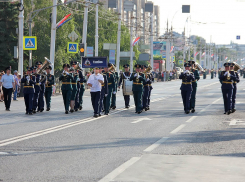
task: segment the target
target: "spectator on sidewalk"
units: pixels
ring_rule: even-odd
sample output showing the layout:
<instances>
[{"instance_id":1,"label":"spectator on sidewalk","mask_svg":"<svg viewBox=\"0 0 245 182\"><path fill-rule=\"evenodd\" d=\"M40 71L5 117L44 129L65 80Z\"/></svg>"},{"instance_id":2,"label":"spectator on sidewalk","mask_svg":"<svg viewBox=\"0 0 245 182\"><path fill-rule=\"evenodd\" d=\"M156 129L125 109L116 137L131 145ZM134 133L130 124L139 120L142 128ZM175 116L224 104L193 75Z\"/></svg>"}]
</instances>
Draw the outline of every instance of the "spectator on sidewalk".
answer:
<instances>
[{"instance_id":1,"label":"spectator on sidewalk","mask_svg":"<svg viewBox=\"0 0 245 182\"><path fill-rule=\"evenodd\" d=\"M17 98L18 87L20 84L19 85L18 73L16 69L14 72L14 74L15 88L13 100L16 101L18 101Z\"/></svg>"},{"instance_id":2,"label":"spectator on sidewalk","mask_svg":"<svg viewBox=\"0 0 245 182\"><path fill-rule=\"evenodd\" d=\"M10 74L11 70L10 72L10 67L7 67L5 70L6 74L3 75L0 81L0 86L2 85L3 92L4 96L4 100L6 111L10 111L10 107L12 96L13 89L15 89L15 83L14 78L12 74Z\"/></svg>"},{"instance_id":3,"label":"spectator on sidewalk","mask_svg":"<svg viewBox=\"0 0 245 182\"><path fill-rule=\"evenodd\" d=\"M170 82L172 80L173 72L171 70L169 75L170 77Z\"/></svg>"},{"instance_id":4,"label":"spectator on sidewalk","mask_svg":"<svg viewBox=\"0 0 245 182\"><path fill-rule=\"evenodd\" d=\"M0 102L3 102L3 95L2 86L0 86ZM0 73L0 81L2 77L2 73Z\"/></svg>"}]
</instances>

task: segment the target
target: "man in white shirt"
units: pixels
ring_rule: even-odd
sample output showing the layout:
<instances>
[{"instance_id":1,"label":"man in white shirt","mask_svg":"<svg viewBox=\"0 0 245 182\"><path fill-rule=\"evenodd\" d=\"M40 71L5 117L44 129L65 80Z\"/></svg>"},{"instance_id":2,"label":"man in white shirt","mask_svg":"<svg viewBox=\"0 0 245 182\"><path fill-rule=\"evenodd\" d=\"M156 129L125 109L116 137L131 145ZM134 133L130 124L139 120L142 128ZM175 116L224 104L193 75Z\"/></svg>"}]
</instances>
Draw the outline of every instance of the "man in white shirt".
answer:
<instances>
[{"instance_id":1,"label":"man in white shirt","mask_svg":"<svg viewBox=\"0 0 245 182\"><path fill-rule=\"evenodd\" d=\"M94 74L90 75L90 76L87 82L88 86L90 86L91 100L94 111L94 117L98 117L99 115L99 103L101 91L101 84L105 83L104 82L104 78L103 75L99 73L99 68L94 68Z\"/></svg>"},{"instance_id":2,"label":"man in white shirt","mask_svg":"<svg viewBox=\"0 0 245 182\"><path fill-rule=\"evenodd\" d=\"M12 96L13 89L15 89L15 83L14 78L12 74L10 74L11 70L10 72L10 67L7 67L5 70L6 74L2 76L1 80L0 81L0 86L2 85L3 92L4 96L4 99L6 111L10 111L10 107Z\"/></svg>"}]
</instances>

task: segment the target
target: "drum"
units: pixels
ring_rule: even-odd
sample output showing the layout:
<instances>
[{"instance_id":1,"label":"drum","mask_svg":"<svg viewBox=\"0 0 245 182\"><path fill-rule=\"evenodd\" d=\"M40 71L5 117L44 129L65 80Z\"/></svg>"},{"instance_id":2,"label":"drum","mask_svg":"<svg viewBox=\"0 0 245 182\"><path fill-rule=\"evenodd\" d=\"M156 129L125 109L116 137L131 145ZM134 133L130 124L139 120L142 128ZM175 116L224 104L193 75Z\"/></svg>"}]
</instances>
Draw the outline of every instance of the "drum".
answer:
<instances>
[{"instance_id":1,"label":"drum","mask_svg":"<svg viewBox=\"0 0 245 182\"><path fill-rule=\"evenodd\" d=\"M132 86L133 88L133 81L131 81L128 79L124 79L123 91L123 95L133 95Z\"/></svg>"}]
</instances>

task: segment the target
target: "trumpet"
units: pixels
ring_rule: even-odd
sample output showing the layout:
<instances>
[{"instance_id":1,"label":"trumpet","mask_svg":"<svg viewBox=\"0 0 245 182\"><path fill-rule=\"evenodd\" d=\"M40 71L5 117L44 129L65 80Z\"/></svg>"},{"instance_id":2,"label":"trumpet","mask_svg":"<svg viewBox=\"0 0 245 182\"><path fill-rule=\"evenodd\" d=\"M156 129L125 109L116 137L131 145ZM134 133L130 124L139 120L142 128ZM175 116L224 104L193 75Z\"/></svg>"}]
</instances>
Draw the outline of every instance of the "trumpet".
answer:
<instances>
[{"instance_id":1,"label":"trumpet","mask_svg":"<svg viewBox=\"0 0 245 182\"><path fill-rule=\"evenodd\" d=\"M136 82L139 82L139 72L137 72Z\"/></svg>"},{"instance_id":2,"label":"trumpet","mask_svg":"<svg viewBox=\"0 0 245 182\"><path fill-rule=\"evenodd\" d=\"M227 78L227 80L230 80L230 71L228 71Z\"/></svg>"}]
</instances>

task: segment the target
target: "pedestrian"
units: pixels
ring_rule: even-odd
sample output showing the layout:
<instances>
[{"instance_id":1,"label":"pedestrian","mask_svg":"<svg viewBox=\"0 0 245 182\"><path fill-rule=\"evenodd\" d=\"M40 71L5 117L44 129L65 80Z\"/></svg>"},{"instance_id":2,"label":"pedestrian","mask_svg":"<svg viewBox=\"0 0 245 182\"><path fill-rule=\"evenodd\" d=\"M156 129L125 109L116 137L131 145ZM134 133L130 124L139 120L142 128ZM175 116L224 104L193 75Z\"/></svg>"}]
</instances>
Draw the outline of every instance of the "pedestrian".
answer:
<instances>
[{"instance_id":1,"label":"pedestrian","mask_svg":"<svg viewBox=\"0 0 245 182\"><path fill-rule=\"evenodd\" d=\"M172 79L173 74L171 70L170 72L170 82Z\"/></svg>"},{"instance_id":2,"label":"pedestrian","mask_svg":"<svg viewBox=\"0 0 245 182\"><path fill-rule=\"evenodd\" d=\"M17 99L17 95L19 84L20 86L18 76L18 71L16 70L15 69L14 74L15 88L13 100L15 101L19 101Z\"/></svg>"},{"instance_id":3,"label":"pedestrian","mask_svg":"<svg viewBox=\"0 0 245 182\"><path fill-rule=\"evenodd\" d=\"M0 102L3 102L3 95L2 86L0 86ZM2 73L0 73L0 81L2 77Z\"/></svg>"},{"instance_id":4,"label":"pedestrian","mask_svg":"<svg viewBox=\"0 0 245 182\"><path fill-rule=\"evenodd\" d=\"M5 70L6 74L3 75L0 81L0 87L2 84L2 88L4 96L4 100L6 111L10 111L10 107L12 96L13 88L15 91L15 83L13 75L9 73L11 72L10 67L7 67Z\"/></svg>"},{"instance_id":5,"label":"pedestrian","mask_svg":"<svg viewBox=\"0 0 245 182\"><path fill-rule=\"evenodd\" d=\"M101 92L101 86L104 82L104 78L102 74L99 73L99 68L95 68L94 70L94 74L90 75L87 83L91 88L90 87L91 100L94 111L94 117L99 117L99 104Z\"/></svg>"},{"instance_id":6,"label":"pedestrian","mask_svg":"<svg viewBox=\"0 0 245 182\"><path fill-rule=\"evenodd\" d=\"M166 81L166 77L167 75L165 70L163 76L164 74L164 83Z\"/></svg>"}]
</instances>

